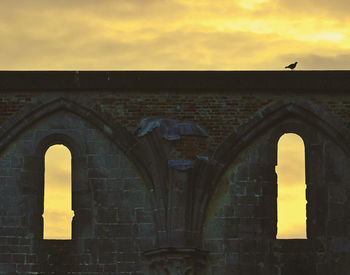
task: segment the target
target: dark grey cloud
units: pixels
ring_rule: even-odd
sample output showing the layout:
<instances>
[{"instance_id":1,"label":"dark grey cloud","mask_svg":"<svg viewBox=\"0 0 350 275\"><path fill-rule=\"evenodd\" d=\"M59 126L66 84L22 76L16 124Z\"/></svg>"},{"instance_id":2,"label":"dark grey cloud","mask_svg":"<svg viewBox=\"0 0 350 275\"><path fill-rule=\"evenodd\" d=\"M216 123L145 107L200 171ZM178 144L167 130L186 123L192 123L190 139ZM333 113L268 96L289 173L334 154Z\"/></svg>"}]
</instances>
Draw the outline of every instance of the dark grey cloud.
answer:
<instances>
[{"instance_id":1,"label":"dark grey cloud","mask_svg":"<svg viewBox=\"0 0 350 275\"><path fill-rule=\"evenodd\" d=\"M302 58L303 66L306 69L327 70L350 70L350 53L348 54L340 54L333 56L324 56L313 54L309 54L305 56Z\"/></svg>"},{"instance_id":2,"label":"dark grey cloud","mask_svg":"<svg viewBox=\"0 0 350 275\"><path fill-rule=\"evenodd\" d=\"M331 0L333 1L325 0L307 0L309 1L301 0L277 0L277 5L281 8L289 13L293 13L298 14L301 16L305 14L310 14L316 15L320 17L326 15L331 18L336 19L340 16L344 20L344 17L348 17L348 13L350 9L350 1L346 0Z\"/></svg>"},{"instance_id":3,"label":"dark grey cloud","mask_svg":"<svg viewBox=\"0 0 350 275\"><path fill-rule=\"evenodd\" d=\"M350 52L348 55L346 50L339 50L334 53L334 55L330 55L330 53L326 53L323 55L319 54L307 53L301 53L297 54L295 53L285 54L277 57L276 60L281 60L280 62L284 64L294 61L294 60L299 62L298 69L309 70L350 70Z\"/></svg>"}]
</instances>

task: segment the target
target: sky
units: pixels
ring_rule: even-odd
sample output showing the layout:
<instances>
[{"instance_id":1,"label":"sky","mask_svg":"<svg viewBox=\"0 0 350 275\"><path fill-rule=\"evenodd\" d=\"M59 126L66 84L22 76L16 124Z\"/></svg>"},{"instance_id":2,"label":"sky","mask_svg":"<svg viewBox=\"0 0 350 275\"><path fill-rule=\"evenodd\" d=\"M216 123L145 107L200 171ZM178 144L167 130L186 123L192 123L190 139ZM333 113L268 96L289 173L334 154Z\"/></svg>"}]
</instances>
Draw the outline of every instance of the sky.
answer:
<instances>
[{"instance_id":1,"label":"sky","mask_svg":"<svg viewBox=\"0 0 350 275\"><path fill-rule=\"evenodd\" d=\"M278 143L278 148L277 165L275 169L277 176L278 191L277 204L277 239L290 239L295 238L302 239L306 239L306 200L305 193L306 189L305 178L305 150L304 143L301 137L295 134L289 133L281 136Z\"/></svg>"},{"instance_id":2,"label":"sky","mask_svg":"<svg viewBox=\"0 0 350 275\"><path fill-rule=\"evenodd\" d=\"M234 0L95 0L61 0L57 1L37 0L0 0L1 5L0 14L0 70L283 70L286 65L298 61L297 70L327 70L350 69L350 22L349 18L350 0Z\"/></svg>"},{"instance_id":3,"label":"sky","mask_svg":"<svg viewBox=\"0 0 350 275\"><path fill-rule=\"evenodd\" d=\"M45 169L44 202L44 212L43 216L44 220L44 239L71 239L71 224L74 213L72 210L71 199L71 154L68 148L63 145L55 145L48 148L45 155Z\"/></svg>"},{"instance_id":4,"label":"sky","mask_svg":"<svg viewBox=\"0 0 350 275\"><path fill-rule=\"evenodd\" d=\"M341 70L350 69L350 29L350 0L216 0L63 0L56 1L38 0L0 0L0 70L285 70L284 66L299 61L296 70ZM68 168L58 163L60 153L56 152L52 153L61 172L52 173L54 190L52 199L48 199L46 209L53 207L44 218L55 222L52 228L71 218L70 197L61 197L62 183ZM301 170L287 165L287 173L291 182L287 184L289 192L280 190L279 197L283 205L282 192L293 193L294 184L300 180L294 180L295 172ZM301 225L287 225L288 233L281 234L283 225L279 224L279 237L303 236ZM67 238L66 233L52 231L51 238ZM57 205L66 205L67 212L58 212L54 205L59 198ZM298 142L294 140L290 146L294 151ZM291 150L287 158L292 159Z\"/></svg>"}]
</instances>

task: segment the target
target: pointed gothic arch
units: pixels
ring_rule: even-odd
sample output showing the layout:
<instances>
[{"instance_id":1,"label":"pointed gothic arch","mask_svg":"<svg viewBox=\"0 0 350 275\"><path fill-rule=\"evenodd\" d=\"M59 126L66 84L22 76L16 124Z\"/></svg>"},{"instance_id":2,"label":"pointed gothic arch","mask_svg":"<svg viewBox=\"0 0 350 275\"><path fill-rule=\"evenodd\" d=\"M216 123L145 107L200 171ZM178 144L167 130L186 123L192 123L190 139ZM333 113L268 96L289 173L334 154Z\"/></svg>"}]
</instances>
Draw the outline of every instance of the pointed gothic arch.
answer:
<instances>
[{"instance_id":1,"label":"pointed gothic arch","mask_svg":"<svg viewBox=\"0 0 350 275\"><path fill-rule=\"evenodd\" d=\"M18 136L37 122L52 114L63 110L76 115L86 121L90 122L120 149L136 168L142 178L144 183L148 189L154 189L151 177L146 165L146 161L143 154L147 149L136 137L129 132L117 122L113 121L109 114L101 111L99 105L88 101L78 96L73 96L66 93L63 97L62 94L58 97L54 97L46 95L38 97L35 103L27 105L8 120L0 127L0 152L4 151ZM58 144L62 144L68 147L72 153L72 173L74 173L74 162L78 162L82 151L83 150L80 145L67 135L55 134L43 138L42 140L38 140L38 145L35 150L36 156L31 158L36 159L38 172L43 167L44 157L45 150L51 145ZM38 186L32 186L26 183L20 187L26 199L32 200L34 194L39 200L35 201L38 208L37 213L32 213L28 214L28 222L32 232L36 232L35 238L42 238L42 209L43 185L39 182ZM79 216L84 220L88 221L91 220L91 211L81 210L79 214L75 209L76 216L73 221L73 226ZM93 201L91 187L87 187L84 196L91 197L87 201ZM150 192L150 201L151 205L155 205L153 192ZM91 236L93 229L89 228L83 235ZM82 232L74 232L74 225L72 237ZM72 189L75 185L72 181ZM84 228L92 227L88 225ZM157 218L154 222L157 223Z\"/></svg>"},{"instance_id":2,"label":"pointed gothic arch","mask_svg":"<svg viewBox=\"0 0 350 275\"><path fill-rule=\"evenodd\" d=\"M335 119L325 110L321 107L310 102L302 101L303 102L293 101L281 100L276 102L275 102L258 112L257 116L252 119L247 123L241 126L228 137L219 147L213 155L213 159L223 165L229 162L255 138L268 129L274 128L277 123L286 119L287 118L294 118L301 120L305 125L309 125L323 132L333 140L346 154L350 156L350 145L349 141L350 136L350 132L345 126Z\"/></svg>"},{"instance_id":3,"label":"pointed gothic arch","mask_svg":"<svg viewBox=\"0 0 350 275\"><path fill-rule=\"evenodd\" d=\"M26 105L23 109L18 112L3 124L0 131L0 152L12 141L15 136L19 134L31 125L48 115L60 110L64 110L71 112L92 123L95 127L99 129L108 137L125 153L129 152L130 147L137 142L136 138L117 122L112 120L109 114L105 112L102 112L98 104L95 104L79 97L67 95L54 98L50 97L48 98L44 96L38 99L36 103Z\"/></svg>"},{"instance_id":4,"label":"pointed gothic arch","mask_svg":"<svg viewBox=\"0 0 350 275\"><path fill-rule=\"evenodd\" d=\"M88 101L84 97L74 96L67 93L63 96L54 97L45 95L38 97L35 103L25 105L23 109L18 112L4 123L0 128L0 153L22 132L36 122L48 115L61 110L65 110L77 115L85 120L90 122L115 144L132 162L136 167L144 180L145 184L152 185L152 181L143 161L142 155L143 154L133 149L143 147L134 135L130 133L119 123L112 119L111 115L106 112L103 112L98 104Z\"/></svg>"},{"instance_id":5,"label":"pointed gothic arch","mask_svg":"<svg viewBox=\"0 0 350 275\"><path fill-rule=\"evenodd\" d=\"M209 195L202 194L202 199L197 200L200 202L196 207L197 213L205 213L197 216L195 224L203 228L206 211L212 196L216 189L220 178L227 169L229 165L233 163L238 154L248 147L259 136L268 130L272 131L270 138L270 142L276 146L272 154L277 156L277 144L279 137L285 133L295 133L302 137L305 143L305 149L316 139L316 132L310 129L316 129L321 132L341 148L345 155L350 156L350 131L342 123L335 119L321 107L313 103L304 101L281 100L273 103L260 111L255 117L232 133L218 148L208 163L203 163L199 166L201 173L196 173L195 181L202 184L205 183ZM293 118L296 122L288 123L281 123Z\"/></svg>"}]
</instances>

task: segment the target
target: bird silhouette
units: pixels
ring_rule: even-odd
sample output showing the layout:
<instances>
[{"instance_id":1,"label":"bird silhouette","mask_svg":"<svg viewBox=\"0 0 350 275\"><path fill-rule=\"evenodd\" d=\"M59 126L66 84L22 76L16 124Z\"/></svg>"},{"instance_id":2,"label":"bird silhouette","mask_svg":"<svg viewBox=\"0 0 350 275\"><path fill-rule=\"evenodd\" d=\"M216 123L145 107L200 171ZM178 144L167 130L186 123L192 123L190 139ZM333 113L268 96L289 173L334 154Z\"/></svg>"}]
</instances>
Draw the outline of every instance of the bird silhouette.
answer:
<instances>
[{"instance_id":1,"label":"bird silhouette","mask_svg":"<svg viewBox=\"0 0 350 275\"><path fill-rule=\"evenodd\" d=\"M298 62L294 62L296 63L293 63L285 67L286 68L288 68L292 70L295 68Z\"/></svg>"}]
</instances>

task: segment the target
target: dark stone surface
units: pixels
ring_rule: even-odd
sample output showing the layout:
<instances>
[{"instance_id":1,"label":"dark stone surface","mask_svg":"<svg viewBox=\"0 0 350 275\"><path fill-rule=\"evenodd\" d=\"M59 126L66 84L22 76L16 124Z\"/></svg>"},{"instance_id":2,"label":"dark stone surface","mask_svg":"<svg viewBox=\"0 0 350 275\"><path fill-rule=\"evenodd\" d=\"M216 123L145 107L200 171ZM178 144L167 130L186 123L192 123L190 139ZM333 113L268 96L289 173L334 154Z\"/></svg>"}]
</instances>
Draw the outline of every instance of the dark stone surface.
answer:
<instances>
[{"instance_id":1,"label":"dark stone surface","mask_svg":"<svg viewBox=\"0 0 350 275\"><path fill-rule=\"evenodd\" d=\"M97 91L104 90L125 92L136 91L143 91L147 92L157 90L163 90L167 92L180 91L211 92L229 91L242 93L247 92L291 92L295 93L312 92L349 92L350 80L350 71L295 71L291 72L287 71L28 71L0 71L0 91L36 91L40 90L53 91Z\"/></svg>"},{"instance_id":2,"label":"dark stone surface","mask_svg":"<svg viewBox=\"0 0 350 275\"><path fill-rule=\"evenodd\" d=\"M350 266L350 111L350 71L297 71L293 72L267 71L196 71L86 72L0 72L0 220L0 274L137 274L300 275L348 275ZM304 140L306 161L307 239L276 239L278 178L275 171L278 139L285 133L297 133ZM43 240L44 155L48 147L55 144L65 144L72 154L72 207L75 215L72 225L72 241ZM145 131L138 135L137 127L141 122ZM142 124L150 117L158 117L157 121ZM131 128L129 121L137 121Z\"/></svg>"}]
</instances>

